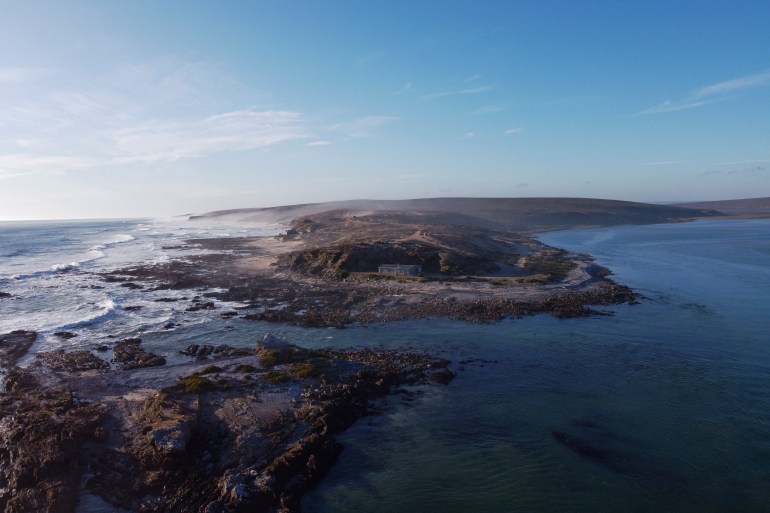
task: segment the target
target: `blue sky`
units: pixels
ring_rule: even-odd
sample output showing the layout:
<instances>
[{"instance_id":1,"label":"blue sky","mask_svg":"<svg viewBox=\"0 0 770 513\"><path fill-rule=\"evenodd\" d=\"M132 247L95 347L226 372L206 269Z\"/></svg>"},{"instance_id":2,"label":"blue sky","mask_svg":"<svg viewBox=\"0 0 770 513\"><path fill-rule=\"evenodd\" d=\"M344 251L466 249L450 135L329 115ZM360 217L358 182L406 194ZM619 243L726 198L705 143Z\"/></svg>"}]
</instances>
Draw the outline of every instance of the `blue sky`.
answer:
<instances>
[{"instance_id":1,"label":"blue sky","mask_svg":"<svg viewBox=\"0 0 770 513\"><path fill-rule=\"evenodd\" d=\"M30 219L172 215L213 210L359 198L389 199L448 196L581 196L658 202L769 196L770 185L770 2L598 1L259 1L100 1L5 1L0 22L0 219Z\"/></svg>"}]
</instances>

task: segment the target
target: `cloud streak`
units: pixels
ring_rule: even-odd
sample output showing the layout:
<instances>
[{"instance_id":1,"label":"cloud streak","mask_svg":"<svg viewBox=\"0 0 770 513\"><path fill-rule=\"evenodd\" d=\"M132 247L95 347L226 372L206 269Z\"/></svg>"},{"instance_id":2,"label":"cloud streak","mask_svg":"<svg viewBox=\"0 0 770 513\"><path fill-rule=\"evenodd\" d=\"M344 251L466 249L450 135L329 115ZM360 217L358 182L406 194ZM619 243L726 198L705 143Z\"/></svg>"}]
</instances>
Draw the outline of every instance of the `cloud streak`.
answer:
<instances>
[{"instance_id":1,"label":"cloud streak","mask_svg":"<svg viewBox=\"0 0 770 513\"><path fill-rule=\"evenodd\" d=\"M209 116L202 119L186 121L153 121L128 129L113 132L112 137L115 147L111 159L119 164L142 163L147 164L199 157L213 153L228 151L243 151L268 147L283 142L308 137L304 130L300 125L301 117L297 112L269 110L261 111L246 109Z\"/></svg>"},{"instance_id":2,"label":"cloud streak","mask_svg":"<svg viewBox=\"0 0 770 513\"><path fill-rule=\"evenodd\" d=\"M52 70L43 68L0 68L0 85L6 84L11 85L17 85L34 81L52 74Z\"/></svg>"},{"instance_id":3,"label":"cloud streak","mask_svg":"<svg viewBox=\"0 0 770 513\"><path fill-rule=\"evenodd\" d=\"M683 100L676 102L667 100L657 105L639 112L640 115L657 114L692 109L725 100L729 97L729 93L733 93L748 89L761 87L770 85L770 71L765 71L756 74L720 82L699 88L688 97Z\"/></svg>"},{"instance_id":4,"label":"cloud streak","mask_svg":"<svg viewBox=\"0 0 770 513\"><path fill-rule=\"evenodd\" d=\"M218 95L210 94L208 78L218 70L202 64L158 60L143 65L123 66L115 69L102 81L87 83L60 74L62 81L54 88L39 89L9 88L0 101L0 174L6 177L19 175L56 173L89 168L142 164L156 164L203 157L215 153L261 149L290 141L311 138L310 130L301 113L286 110L237 107L238 99L253 99L255 95L246 95L239 83L230 88L224 86L230 81L226 76L217 79ZM46 74L47 70L0 68L0 83L19 83ZM180 95L170 99L154 92ZM179 102L185 103L184 112L178 108Z\"/></svg>"},{"instance_id":5,"label":"cloud streak","mask_svg":"<svg viewBox=\"0 0 770 513\"><path fill-rule=\"evenodd\" d=\"M284 142L308 137L300 114L295 112L272 110L260 111L245 109L188 120L153 120L137 123L128 128L115 129L91 135L94 139L87 147L74 148L75 155L63 155L50 152L0 154L0 169L7 173L37 173L60 172L99 166L138 164L154 164L201 157L214 153L230 151L244 151L268 147Z\"/></svg>"},{"instance_id":6,"label":"cloud streak","mask_svg":"<svg viewBox=\"0 0 770 513\"><path fill-rule=\"evenodd\" d=\"M484 93L489 91L494 88L491 86L479 86L479 87L460 89L458 90L446 91L424 95L422 98L426 100L432 100L434 99L452 96L459 96L472 95Z\"/></svg>"},{"instance_id":7,"label":"cloud streak","mask_svg":"<svg viewBox=\"0 0 770 513\"><path fill-rule=\"evenodd\" d=\"M770 84L770 70L762 73L721 82L699 89L695 94L695 98L701 98L728 93L734 91L751 88L764 86Z\"/></svg>"},{"instance_id":8,"label":"cloud streak","mask_svg":"<svg viewBox=\"0 0 770 513\"><path fill-rule=\"evenodd\" d=\"M382 127L398 120L398 117L388 116L368 116L349 121L336 123L328 127L329 131L343 134L347 137L352 138L365 138L374 136L378 130Z\"/></svg>"}]
</instances>

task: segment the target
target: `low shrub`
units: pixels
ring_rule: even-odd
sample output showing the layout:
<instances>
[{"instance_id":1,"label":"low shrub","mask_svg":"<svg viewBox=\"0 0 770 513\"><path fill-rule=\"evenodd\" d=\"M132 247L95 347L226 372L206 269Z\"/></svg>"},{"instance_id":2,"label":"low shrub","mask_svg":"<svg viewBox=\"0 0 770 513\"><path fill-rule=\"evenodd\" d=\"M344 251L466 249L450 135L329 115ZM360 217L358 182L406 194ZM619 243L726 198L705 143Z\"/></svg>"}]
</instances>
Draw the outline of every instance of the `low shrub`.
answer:
<instances>
[{"instance_id":1,"label":"low shrub","mask_svg":"<svg viewBox=\"0 0 770 513\"><path fill-rule=\"evenodd\" d=\"M289 380L289 376L283 373L276 371L267 371L264 376L266 380L275 383L281 383L285 382Z\"/></svg>"},{"instance_id":2,"label":"low shrub","mask_svg":"<svg viewBox=\"0 0 770 513\"><path fill-rule=\"evenodd\" d=\"M220 367L215 365L210 365L199 371L195 374L202 375L216 373L224 371L222 370L224 369Z\"/></svg>"},{"instance_id":3,"label":"low shrub","mask_svg":"<svg viewBox=\"0 0 770 513\"><path fill-rule=\"evenodd\" d=\"M216 389L216 385L207 379L194 374L181 379L180 382L184 387L185 392L190 393L205 393Z\"/></svg>"},{"instance_id":4,"label":"low shrub","mask_svg":"<svg viewBox=\"0 0 770 513\"><path fill-rule=\"evenodd\" d=\"M314 364L309 362L305 362L299 364L292 368L290 372L291 376L298 379L302 379L314 376L316 374L317 370Z\"/></svg>"},{"instance_id":5,"label":"low shrub","mask_svg":"<svg viewBox=\"0 0 770 513\"><path fill-rule=\"evenodd\" d=\"M281 352L277 350L269 350L262 352L259 358L259 363L261 367L268 368L273 367L278 364L280 360Z\"/></svg>"}]
</instances>

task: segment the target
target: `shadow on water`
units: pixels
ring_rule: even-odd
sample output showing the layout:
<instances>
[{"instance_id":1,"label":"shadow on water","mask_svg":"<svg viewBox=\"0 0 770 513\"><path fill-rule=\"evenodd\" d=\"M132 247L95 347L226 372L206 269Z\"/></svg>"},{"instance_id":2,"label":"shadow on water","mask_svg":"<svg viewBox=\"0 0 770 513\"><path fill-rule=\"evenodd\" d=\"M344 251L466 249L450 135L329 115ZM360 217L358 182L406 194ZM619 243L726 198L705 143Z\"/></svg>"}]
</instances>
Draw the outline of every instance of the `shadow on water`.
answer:
<instances>
[{"instance_id":1,"label":"shadow on water","mask_svg":"<svg viewBox=\"0 0 770 513\"><path fill-rule=\"evenodd\" d=\"M607 427L590 420L577 420L572 423L569 432L554 429L551 434L554 440L582 458L603 466L613 472L634 480L641 486L648 486L658 489L666 489L673 491L687 485L687 480L667 469L663 463L654 460L640 443Z\"/></svg>"}]
</instances>

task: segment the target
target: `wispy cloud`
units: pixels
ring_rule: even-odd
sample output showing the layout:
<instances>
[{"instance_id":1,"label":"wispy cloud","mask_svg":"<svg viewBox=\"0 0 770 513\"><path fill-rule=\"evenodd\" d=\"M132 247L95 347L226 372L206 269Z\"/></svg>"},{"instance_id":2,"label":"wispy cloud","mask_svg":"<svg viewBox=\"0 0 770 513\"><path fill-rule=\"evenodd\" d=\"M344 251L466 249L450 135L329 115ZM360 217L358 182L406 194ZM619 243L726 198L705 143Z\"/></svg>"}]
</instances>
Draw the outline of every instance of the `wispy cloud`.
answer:
<instances>
[{"instance_id":1,"label":"wispy cloud","mask_svg":"<svg viewBox=\"0 0 770 513\"><path fill-rule=\"evenodd\" d=\"M122 165L162 163L201 157L220 152L262 149L282 143L312 137L307 123L300 113L287 110L238 107L237 103L264 97L258 93L251 94L238 84L228 87L229 79L219 76L218 69L203 64L158 60L149 63L125 66L106 72L103 80L85 82L73 76L57 73L58 84L44 88L10 88L0 99L0 169L3 175L56 173L88 168ZM0 69L0 81L7 82L29 80L46 70ZM216 90L209 89L215 83Z\"/></svg>"},{"instance_id":2,"label":"wispy cloud","mask_svg":"<svg viewBox=\"0 0 770 513\"><path fill-rule=\"evenodd\" d=\"M336 123L328 127L329 131L343 134L347 137L352 138L358 138L371 137L375 135L378 129L382 127L398 120L398 117L388 116L368 116L344 122Z\"/></svg>"},{"instance_id":3,"label":"wispy cloud","mask_svg":"<svg viewBox=\"0 0 770 513\"><path fill-rule=\"evenodd\" d=\"M769 85L770 85L770 70L765 72L721 82L699 89L695 94L695 98L700 98L718 95L738 90Z\"/></svg>"},{"instance_id":4,"label":"wispy cloud","mask_svg":"<svg viewBox=\"0 0 770 513\"><path fill-rule=\"evenodd\" d=\"M113 132L112 136L115 146L115 152L109 157L118 163L145 163L168 162L186 158L200 157L208 154L226 151L241 151L268 147L282 142L308 137L300 124L301 116L295 112L270 110L260 111L247 109L209 116L201 119L182 121L151 121L134 127Z\"/></svg>"},{"instance_id":5,"label":"wispy cloud","mask_svg":"<svg viewBox=\"0 0 770 513\"><path fill-rule=\"evenodd\" d=\"M308 143L308 146L324 146L329 145L332 143L331 142L324 140L318 140Z\"/></svg>"},{"instance_id":6,"label":"wispy cloud","mask_svg":"<svg viewBox=\"0 0 770 513\"><path fill-rule=\"evenodd\" d=\"M460 89L458 90L446 91L424 95L422 98L426 100L430 100L444 97L455 96L459 96L480 94L491 90L494 88L491 86L479 86L479 87Z\"/></svg>"},{"instance_id":7,"label":"wispy cloud","mask_svg":"<svg viewBox=\"0 0 770 513\"><path fill-rule=\"evenodd\" d=\"M80 168L90 167L95 163L92 158L81 156L76 156L54 155L42 156L25 153L18 153L14 154L4 154L0 155L0 175L20 175L44 172L62 172Z\"/></svg>"},{"instance_id":8,"label":"wispy cloud","mask_svg":"<svg viewBox=\"0 0 770 513\"><path fill-rule=\"evenodd\" d=\"M690 163L690 161L680 160L671 160L669 161L657 161L641 163L640 162L639 166L648 167L663 166L683 164Z\"/></svg>"},{"instance_id":9,"label":"wispy cloud","mask_svg":"<svg viewBox=\"0 0 770 513\"><path fill-rule=\"evenodd\" d=\"M765 71L752 75L733 79L702 87L698 89L681 101L676 101L667 100L659 104L639 112L640 115L665 113L691 109L696 108L713 103L725 100L729 97L729 93L734 93L742 90L766 86L770 85L770 71Z\"/></svg>"},{"instance_id":10,"label":"wispy cloud","mask_svg":"<svg viewBox=\"0 0 770 513\"><path fill-rule=\"evenodd\" d=\"M511 128L504 131L505 135L510 135L517 134L523 132L524 128L522 127L517 127L515 128Z\"/></svg>"},{"instance_id":11,"label":"wispy cloud","mask_svg":"<svg viewBox=\"0 0 770 513\"><path fill-rule=\"evenodd\" d=\"M16 85L33 81L50 75L54 72L50 69L40 68L17 68L0 68L0 85L5 84Z\"/></svg>"},{"instance_id":12,"label":"wispy cloud","mask_svg":"<svg viewBox=\"0 0 770 513\"><path fill-rule=\"evenodd\" d=\"M101 133L87 148L81 147L71 149L79 154L67 156L58 154L26 153L0 154L0 168L6 172L37 173L60 172L98 166L163 163L228 151L241 151L264 148L283 142L307 137L299 113L284 111L256 111L247 109L187 120L154 120L137 123L127 128L115 129Z\"/></svg>"},{"instance_id":13,"label":"wispy cloud","mask_svg":"<svg viewBox=\"0 0 770 513\"><path fill-rule=\"evenodd\" d=\"M475 133L470 131L464 134L462 138L465 139L470 139L475 137Z\"/></svg>"},{"instance_id":14,"label":"wispy cloud","mask_svg":"<svg viewBox=\"0 0 770 513\"><path fill-rule=\"evenodd\" d=\"M749 164L755 164L770 163L770 160L764 159L756 159L754 160L731 161L723 162L718 162L712 163L712 165L723 166L727 165L728 166L732 165Z\"/></svg>"},{"instance_id":15,"label":"wispy cloud","mask_svg":"<svg viewBox=\"0 0 770 513\"><path fill-rule=\"evenodd\" d=\"M641 111L640 114L644 115L649 114L655 114L659 113L672 112L700 107L714 102L716 100L708 100L691 102L681 103L675 103L669 100L666 100L660 104Z\"/></svg>"},{"instance_id":16,"label":"wispy cloud","mask_svg":"<svg viewBox=\"0 0 770 513\"><path fill-rule=\"evenodd\" d=\"M411 81L406 83L403 86L393 93L391 94L396 95L402 94L409 90L413 87L413 83Z\"/></svg>"}]
</instances>

